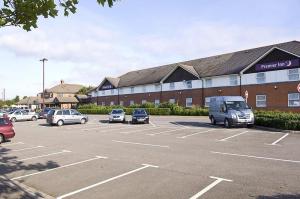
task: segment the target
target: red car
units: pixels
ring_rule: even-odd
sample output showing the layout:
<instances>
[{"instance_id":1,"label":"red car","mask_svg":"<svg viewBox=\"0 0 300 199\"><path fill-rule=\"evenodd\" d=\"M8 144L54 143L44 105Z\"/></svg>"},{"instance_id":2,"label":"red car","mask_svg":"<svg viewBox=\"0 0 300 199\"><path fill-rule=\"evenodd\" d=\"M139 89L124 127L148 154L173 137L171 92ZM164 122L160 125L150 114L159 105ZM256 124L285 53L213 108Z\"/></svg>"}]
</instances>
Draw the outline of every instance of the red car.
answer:
<instances>
[{"instance_id":1,"label":"red car","mask_svg":"<svg viewBox=\"0 0 300 199\"><path fill-rule=\"evenodd\" d=\"M2 118L4 117L0 118L0 143L1 143L9 139L14 137L15 135L15 133L12 122L9 120L10 119L6 117Z\"/></svg>"}]
</instances>

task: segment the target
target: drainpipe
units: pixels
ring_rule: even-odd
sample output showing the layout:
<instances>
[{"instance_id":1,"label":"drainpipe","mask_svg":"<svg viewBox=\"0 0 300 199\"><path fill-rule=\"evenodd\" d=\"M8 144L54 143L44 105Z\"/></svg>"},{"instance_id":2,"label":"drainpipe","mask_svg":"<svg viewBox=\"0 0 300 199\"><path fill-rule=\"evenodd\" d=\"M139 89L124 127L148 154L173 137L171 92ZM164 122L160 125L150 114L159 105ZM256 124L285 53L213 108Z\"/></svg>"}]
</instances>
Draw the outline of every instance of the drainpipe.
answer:
<instances>
[{"instance_id":1,"label":"drainpipe","mask_svg":"<svg viewBox=\"0 0 300 199\"><path fill-rule=\"evenodd\" d=\"M119 88L117 88L117 94L118 98L117 96L118 104L119 105L120 105L119 92Z\"/></svg>"},{"instance_id":2,"label":"drainpipe","mask_svg":"<svg viewBox=\"0 0 300 199\"><path fill-rule=\"evenodd\" d=\"M240 82L240 96L242 96L242 76L241 72L239 76Z\"/></svg>"},{"instance_id":3,"label":"drainpipe","mask_svg":"<svg viewBox=\"0 0 300 199\"><path fill-rule=\"evenodd\" d=\"M201 78L202 82L202 107L205 107L205 103L204 94L204 79Z\"/></svg>"},{"instance_id":4,"label":"drainpipe","mask_svg":"<svg viewBox=\"0 0 300 199\"><path fill-rule=\"evenodd\" d=\"M160 89L161 87L160 92L160 103L162 103L162 83L160 81Z\"/></svg>"}]
</instances>

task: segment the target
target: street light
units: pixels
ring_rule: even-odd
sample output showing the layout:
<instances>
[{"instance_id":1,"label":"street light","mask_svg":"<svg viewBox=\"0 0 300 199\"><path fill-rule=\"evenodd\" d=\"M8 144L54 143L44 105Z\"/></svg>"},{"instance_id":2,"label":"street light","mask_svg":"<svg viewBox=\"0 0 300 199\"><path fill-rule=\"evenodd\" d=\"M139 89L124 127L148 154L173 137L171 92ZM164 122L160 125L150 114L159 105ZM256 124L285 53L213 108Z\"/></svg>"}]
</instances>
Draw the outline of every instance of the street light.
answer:
<instances>
[{"instance_id":1,"label":"street light","mask_svg":"<svg viewBox=\"0 0 300 199\"><path fill-rule=\"evenodd\" d=\"M43 62L43 90L42 94L43 92L42 97L43 101L42 105L42 108L44 108L45 104L45 99L44 101L45 96L44 98L45 94L45 88L44 90L45 78L44 69L45 61L48 61L48 59L44 58L39 61Z\"/></svg>"}]
</instances>

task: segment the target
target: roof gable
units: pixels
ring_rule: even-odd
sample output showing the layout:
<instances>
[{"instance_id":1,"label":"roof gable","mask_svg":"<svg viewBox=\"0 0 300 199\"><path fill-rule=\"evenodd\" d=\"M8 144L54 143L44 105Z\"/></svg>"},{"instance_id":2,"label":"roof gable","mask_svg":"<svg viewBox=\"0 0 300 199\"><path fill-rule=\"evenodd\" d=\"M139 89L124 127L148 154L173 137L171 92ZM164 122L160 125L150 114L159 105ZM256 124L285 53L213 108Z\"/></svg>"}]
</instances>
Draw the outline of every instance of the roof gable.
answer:
<instances>
[{"instance_id":1,"label":"roof gable","mask_svg":"<svg viewBox=\"0 0 300 199\"><path fill-rule=\"evenodd\" d=\"M199 79L199 76L195 70L193 66L184 65L182 64L178 64L177 67L173 67L175 68L161 80L161 83L177 82L187 80L192 80Z\"/></svg>"}]
</instances>

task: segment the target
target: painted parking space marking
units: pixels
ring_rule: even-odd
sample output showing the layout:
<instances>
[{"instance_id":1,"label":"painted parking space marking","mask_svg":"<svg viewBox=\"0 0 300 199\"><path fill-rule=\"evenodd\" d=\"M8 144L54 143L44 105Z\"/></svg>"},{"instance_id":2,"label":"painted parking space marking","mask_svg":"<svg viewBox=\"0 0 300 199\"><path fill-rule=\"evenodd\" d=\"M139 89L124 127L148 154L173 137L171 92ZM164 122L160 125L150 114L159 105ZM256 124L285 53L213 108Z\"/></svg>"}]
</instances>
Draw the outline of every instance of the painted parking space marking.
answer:
<instances>
[{"instance_id":1,"label":"painted parking space marking","mask_svg":"<svg viewBox=\"0 0 300 199\"><path fill-rule=\"evenodd\" d=\"M43 146L38 146L34 147L30 147L21 149L12 150L8 152L11 152L17 152L21 151L30 150L41 148L45 147ZM4 154L7 153L7 152L0 152L0 154Z\"/></svg>"},{"instance_id":2,"label":"painted parking space marking","mask_svg":"<svg viewBox=\"0 0 300 199\"><path fill-rule=\"evenodd\" d=\"M156 127L156 124L155 124L151 121L148 122L154 127Z\"/></svg>"},{"instance_id":3,"label":"painted parking space marking","mask_svg":"<svg viewBox=\"0 0 300 199\"><path fill-rule=\"evenodd\" d=\"M118 179L129 175L140 171L149 168L158 168L158 166L156 166L148 164L143 164L142 167L132 170L122 174L116 176L97 183L80 189L74 191L57 197L57 199L62 199L79 193L96 187L110 182Z\"/></svg>"},{"instance_id":4,"label":"painted parking space marking","mask_svg":"<svg viewBox=\"0 0 300 199\"><path fill-rule=\"evenodd\" d=\"M15 142L17 143L13 143L5 144L5 143L0 145L1 146L6 147L7 146L11 146L15 145L24 144L23 142Z\"/></svg>"},{"instance_id":5,"label":"painted parking space marking","mask_svg":"<svg viewBox=\"0 0 300 199\"><path fill-rule=\"evenodd\" d=\"M154 127L150 126L152 127L142 128L144 129L139 129L131 131L119 132L122 134L130 134L144 131L149 130L153 130L162 128L160 127Z\"/></svg>"},{"instance_id":6,"label":"painted parking space marking","mask_svg":"<svg viewBox=\"0 0 300 199\"><path fill-rule=\"evenodd\" d=\"M227 153L221 152L211 151L211 153L230 156L244 157L248 158L261 159L267 160L280 161L285 162L296 163L300 163L300 159L299 161L297 160L290 160L286 159L274 158L259 156L249 155L241 154Z\"/></svg>"},{"instance_id":7,"label":"painted parking space marking","mask_svg":"<svg viewBox=\"0 0 300 199\"><path fill-rule=\"evenodd\" d=\"M63 151L53 153L49 153L49 154L42 155L31 157L26 158L18 160L16 161L25 161L35 159L46 157L60 154L68 153L72 152L68 150L61 150Z\"/></svg>"},{"instance_id":8,"label":"painted parking space marking","mask_svg":"<svg viewBox=\"0 0 300 199\"><path fill-rule=\"evenodd\" d=\"M194 195L195 196L190 197L190 199L197 199L199 198L207 192L213 188L220 183L224 181L228 182L232 182L232 180L222 178L218 177L211 176L209 177L216 180L214 182L210 184L199 192Z\"/></svg>"},{"instance_id":9,"label":"painted parking space marking","mask_svg":"<svg viewBox=\"0 0 300 199\"><path fill-rule=\"evenodd\" d=\"M289 135L289 133L287 133L275 141L271 144L269 145L278 145L278 143Z\"/></svg>"},{"instance_id":10,"label":"painted parking space marking","mask_svg":"<svg viewBox=\"0 0 300 199\"><path fill-rule=\"evenodd\" d=\"M133 126L124 125L120 126L122 125L115 126L107 125L109 126L101 127L100 126L98 127L89 128L85 129L81 129L81 131L91 131L95 130L99 131L116 130L127 128L133 128Z\"/></svg>"},{"instance_id":11,"label":"painted parking space marking","mask_svg":"<svg viewBox=\"0 0 300 199\"><path fill-rule=\"evenodd\" d=\"M242 132L237 134L224 138L220 140L217 141L226 141L232 138L236 137L240 135L242 135L248 132L249 131L244 131Z\"/></svg>"},{"instance_id":12,"label":"painted parking space marking","mask_svg":"<svg viewBox=\"0 0 300 199\"><path fill-rule=\"evenodd\" d=\"M176 138L186 139L185 138L200 134L208 133L209 132L217 130L215 129L209 129L211 130L202 131L198 132L183 136L179 137Z\"/></svg>"},{"instance_id":13,"label":"painted parking space marking","mask_svg":"<svg viewBox=\"0 0 300 199\"><path fill-rule=\"evenodd\" d=\"M131 142L116 140L111 140L114 142L127 144L140 145L154 147L166 148L170 148L169 146L165 145L160 145L145 143L141 143Z\"/></svg>"},{"instance_id":14,"label":"painted parking space marking","mask_svg":"<svg viewBox=\"0 0 300 199\"><path fill-rule=\"evenodd\" d=\"M12 178L11 180L16 180L32 176L37 175L48 172L57 170L73 166L81 164L92 161L100 159L107 159L107 157L101 156L95 156L97 157L93 158L77 162L76 162L62 166L59 166L55 168L49 169L42 171L37 172L25 175Z\"/></svg>"},{"instance_id":15,"label":"painted parking space marking","mask_svg":"<svg viewBox=\"0 0 300 199\"><path fill-rule=\"evenodd\" d=\"M172 132L179 131L187 128L176 128L176 129L164 131L156 133L147 134L147 135L154 136L167 133Z\"/></svg>"}]
</instances>

